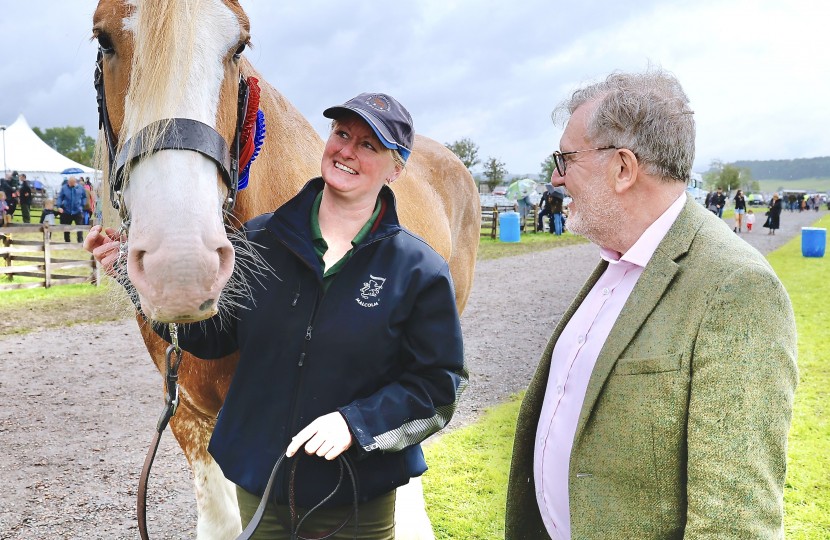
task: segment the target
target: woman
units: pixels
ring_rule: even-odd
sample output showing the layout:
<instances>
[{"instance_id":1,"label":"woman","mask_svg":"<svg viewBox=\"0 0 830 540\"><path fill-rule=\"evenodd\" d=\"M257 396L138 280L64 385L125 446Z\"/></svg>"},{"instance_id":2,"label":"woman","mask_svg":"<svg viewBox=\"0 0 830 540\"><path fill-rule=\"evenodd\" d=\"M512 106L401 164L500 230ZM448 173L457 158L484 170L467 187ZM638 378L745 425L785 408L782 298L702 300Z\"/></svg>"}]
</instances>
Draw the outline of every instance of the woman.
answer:
<instances>
[{"instance_id":1,"label":"woman","mask_svg":"<svg viewBox=\"0 0 830 540\"><path fill-rule=\"evenodd\" d=\"M345 451L354 459L360 489L359 538L394 539L395 489L427 469L419 443L448 423L467 380L455 294L446 261L423 241L399 225L391 183L401 174L415 138L411 117L404 107L386 94L362 94L342 105L327 109L323 115L334 120L321 163L322 176L311 180L296 196L274 212L250 220L243 229L249 241L274 271L265 278L247 276L253 291L229 317L183 327L179 332L180 347L202 359L216 359L240 350L239 362L208 448L227 478L236 484L243 527L252 519L276 460L284 453L290 458L302 448L310 457L299 459L293 491L302 514L322 501L336 486L340 468L333 460ZM348 477L332 499L305 521L301 534L330 530L349 514L354 498ZM288 524L288 467L282 468L274 498L254 539L290 538L277 517ZM96 257L110 264L114 246L99 240L93 248ZM333 538L353 538L353 521ZM167 329L159 334L170 342Z\"/></svg>"},{"instance_id":2,"label":"woman","mask_svg":"<svg viewBox=\"0 0 830 540\"><path fill-rule=\"evenodd\" d=\"M734 217L735 221L735 227L733 228L733 232L742 233L742 218L746 211L746 200L744 195L741 189L739 189L736 194L734 199L735 205Z\"/></svg>"},{"instance_id":3,"label":"woman","mask_svg":"<svg viewBox=\"0 0 830 540\"><path fill-rule=\"evenodd\" d=\"M767 213L768 218L764 226L765 227L770 229L769 233L774 235L780 224L780 215L782 208L781 202L777 193L774 193L769 206L769 210Z\"/></svg>"}]
</instances>

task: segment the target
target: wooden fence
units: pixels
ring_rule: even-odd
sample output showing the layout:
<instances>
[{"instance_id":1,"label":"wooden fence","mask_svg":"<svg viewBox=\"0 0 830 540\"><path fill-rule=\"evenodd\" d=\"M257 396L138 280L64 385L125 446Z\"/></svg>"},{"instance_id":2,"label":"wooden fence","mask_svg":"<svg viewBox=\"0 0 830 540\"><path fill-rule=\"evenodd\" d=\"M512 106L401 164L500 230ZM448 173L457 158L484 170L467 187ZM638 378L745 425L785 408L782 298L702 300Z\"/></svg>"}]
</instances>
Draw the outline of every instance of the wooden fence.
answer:
<instances>
[{"instance_id":1,"label":"wooden fence","mask_svg":"<svg viewBox=\"0 0 830 540\"><path fill-rule=\"evenodd\" d=\"M497 237L498 223L498 218L500 213L514 211L514 205L503 205L498 204L491 206L485 206L481 208L481 226L480 237L489 237L494 239ZM538 217L539 209L538 204L528 208L523 223L519 222L522 233L527 233L531 232L535 233L539 232L538 223Z\"/></svg>"},{"instance_id":2,"label":"wooden fence","mask_svg":"<svg viewBox=\"0 0 830 540\"><path fill-rule=\"evenodd\" d=\"M0 229L0 239L2 243L0 250L0 256L5 262L5 266L0 266L0 275L4 275L9 282L15 276L40 278L39 281L16 283L0 283L0 290L24 289L83 283L90 283L96 286L100 286L100 269L92 256L86 259L52 258L52 252L83 249L83 243L52 242L51 233L69 233L74 236L79 231L84 233L90 229L88 225L75 226L67 225L51 226L47 224L37 225L26 225L14 224ZM53 273L56 269L87 267L91 268L89 276L83 276ZM28 233L40 233L43 240L19 240L14 237ZM16 261L31 262L36 264L26 265L12 265ZM43 252L35 256L20 253Z\"/></svg>"}]
</instances>

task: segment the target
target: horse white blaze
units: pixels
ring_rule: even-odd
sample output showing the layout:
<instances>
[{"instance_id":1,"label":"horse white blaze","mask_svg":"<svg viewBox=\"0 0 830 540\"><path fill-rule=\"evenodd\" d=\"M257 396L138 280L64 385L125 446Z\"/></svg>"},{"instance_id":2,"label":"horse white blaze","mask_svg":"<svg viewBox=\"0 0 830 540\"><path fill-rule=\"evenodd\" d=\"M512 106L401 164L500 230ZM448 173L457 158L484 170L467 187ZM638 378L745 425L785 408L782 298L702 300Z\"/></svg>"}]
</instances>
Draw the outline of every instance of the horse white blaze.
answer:
<instances>
[{"instance_id":1,"label":"horse white blaze","mask_svg":"<svg viewBox=\"0 0 830 540\"><path fill-rule=\"evenodd\" d=\"M148 316L162 322L182 322L202 320L215 314L220 293L230 277L234 261L233 249L224 231L221 208L225 190L215 164L206 157L191 151L165 150L154 154L133 166L124 195L132 220L130 232L128 273L140 296L142 307ZM239 22L235 14L219 0L202 0L198 13L191 21L195 28L191 55L173 53L171 58L158 60L174 62L180 77L169 82L165 95L153 96L158 100L177 104L170 116L197 120L215 128L221 87L225 74L224 58L240 37ZM131 126L123 136L132 137L138 129L161 118L142 117L139 125ZM128 94L125 105L127 116L136 105ZM191 37L186 33L181 36L182 44L178 49L186 50ZM128 30L134 22L127 18L123 23Z\"/></svg>"}]
</instances>

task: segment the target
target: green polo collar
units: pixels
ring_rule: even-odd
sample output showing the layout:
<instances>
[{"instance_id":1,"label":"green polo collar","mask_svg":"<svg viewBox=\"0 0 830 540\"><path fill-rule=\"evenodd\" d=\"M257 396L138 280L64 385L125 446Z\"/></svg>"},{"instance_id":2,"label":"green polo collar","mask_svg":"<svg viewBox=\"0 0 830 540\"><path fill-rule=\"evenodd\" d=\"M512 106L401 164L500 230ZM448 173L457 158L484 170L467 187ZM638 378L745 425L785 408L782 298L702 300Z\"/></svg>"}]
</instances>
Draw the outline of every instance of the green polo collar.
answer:
<instances>
[{"instance_id":1,"label":"green polo collar","mask_svg":"<svg viewBox=\"0 0 830 540\"><path fill-rule=\"evenodd\" d=\"M338 261L325 271L323 276L324 288L327 289L334 276L337 274L354 253L356 247L362 243L371 231L377 220L380 214L382 206L380 196L379 196L373 213L351 242L352 248ZM310 219L312 243L319 262L322 268L326 268L323 258L328 249L328 246L322 235L319 224L319 210L322 198L323 192L321 189L314 202L311 211Z\"/></svg>"}]
</instances>

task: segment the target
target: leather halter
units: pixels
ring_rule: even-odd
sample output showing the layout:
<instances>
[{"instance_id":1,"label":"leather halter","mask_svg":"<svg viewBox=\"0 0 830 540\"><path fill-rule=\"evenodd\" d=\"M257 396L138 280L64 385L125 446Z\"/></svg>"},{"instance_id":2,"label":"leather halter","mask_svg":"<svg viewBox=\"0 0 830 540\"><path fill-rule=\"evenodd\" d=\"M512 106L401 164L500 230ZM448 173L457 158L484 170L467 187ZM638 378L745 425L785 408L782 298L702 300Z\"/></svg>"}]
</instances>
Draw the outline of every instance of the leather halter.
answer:
<instances>
[{"instance_id":1,"label":"leather halter","mask_svg":"<svg viewBox=\"0 0 830 540\"><path fill-rule=\"evenodd\" d=\"M238 190L240 166L239 162L241 130L245 119L249 95L249 85L244 77L240 72L237 106L237 120L233 142L230 149L222 136L212 127L196 120L180 118L162 120L144 128L124 144L116 157L117 138L114 133L109 118L104 87L103 64L103 51L99 48L97 57L94 84L96 90L99 116L99 129L103 129L106 141L109 167L110 199L112 206L122 214L122 220L126 221L126 213L121 196L126 177L125 171L127 164L150 153L161 150L189 150L197 152L214 161L228 188L228 195L222 207L227 213L233 210ZM144 139L149 131L159 128L160 123L163 130L160 139L150 148L145 148Z\"/></svg>"}]
</instances>

